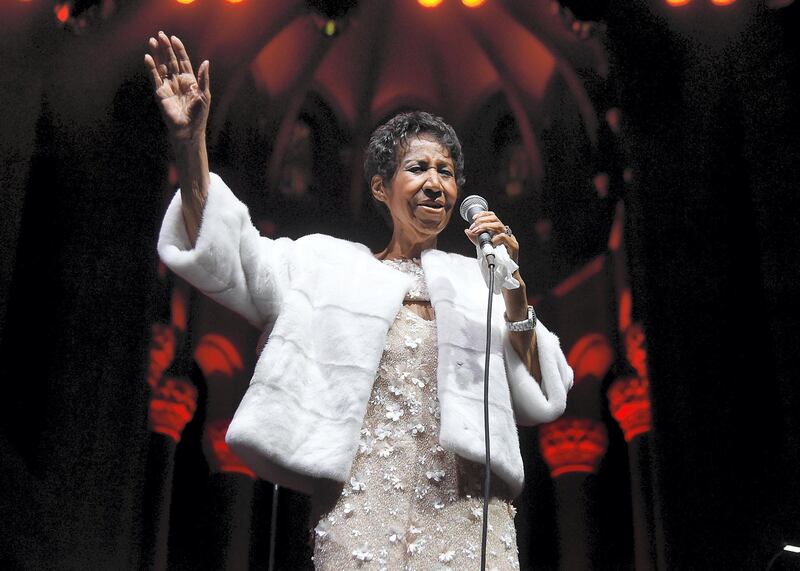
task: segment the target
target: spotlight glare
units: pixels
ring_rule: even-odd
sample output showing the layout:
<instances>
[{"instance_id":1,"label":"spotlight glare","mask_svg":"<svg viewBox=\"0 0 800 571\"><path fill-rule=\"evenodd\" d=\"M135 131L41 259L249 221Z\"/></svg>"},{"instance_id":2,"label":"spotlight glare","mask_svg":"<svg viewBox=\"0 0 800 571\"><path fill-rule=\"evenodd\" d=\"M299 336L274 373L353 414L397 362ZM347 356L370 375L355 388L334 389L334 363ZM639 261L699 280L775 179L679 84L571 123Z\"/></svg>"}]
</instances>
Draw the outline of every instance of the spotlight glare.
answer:
<instances>
[{"instance_id":1,"label":"spotlight glare","mask_svg":"<svg viewBox=\"0 0 800 571\"><path fill-rule=\"evenodd\" d=\"M719 6L727 6L732 4L737 0L711 0L712 4Z\"/></svg>"},{"instance_id":2,"label":"spotlight glare","mask_svg":"<svg viewBox=\"0 0 800 571\"><path fill-rule=\"evenodd\" d=\"M178 3L183 4L190 4L194 2L194 0L177 0Z\"/></svg>"},{"instance_id":3,"label":"spotlight glare","mask_svg":"<svg viewBox=\"0 0 800 571\"><path fill-rule=\"evenodd\" d=\"M443 0L417 0L420 5L426 8L434 8L440 5L442 1Z\"/></svg>"},{"instance_id":4,"label":"spotlight glare","mask_svg":"<svg viewBox=\"0 0 800 571\"><path fill-rule=\"evenodd\" d=\"M666 0L667 4L668 4L673 7L675 7L684 6L688 4L690 0Z\"/></svg>"},{"instance_id":5,"label":"spotlight glare","mask_svg":"<svg viewBox=\"0 0 800 571\"><path fill-rule=\"evenodd\" d=\"M226 0L227 3L234 4L238 4L243 2L243 0Z\"/></svg>"},{"instance_id":6,"label":"spotlight glare","mask_svg":"<svg viewBox=\"0 0 800 571\"><path fill-rule=\"evenodd\" d=\"M485 3L485 0L462 0L462 4L467 7L471 8L475 8L479 7Z\"/></svg>"},{"instance_id":7,"label":"spotlight glare","mask_svg":"<svg viewBox=\"0 0 800 571\"><path fill-rule=\"evenodd\" d=\"M70 16L70 7L68 3L63 3L61 4L57 4L54 8L54 12L56 16L57 20L63 24L67 22Z\"/></svg>"},{"instance_id":8,"label":"spotlight glare","mask_svg":"<svg viewBox=\"0 0 800 571\"><path fill-rule=\"evenodd\" d=\"M794 545L788 544L784 547L784 551L788 551L794 553L800 553L800 547Z\"/></svg>"}]
</instances>

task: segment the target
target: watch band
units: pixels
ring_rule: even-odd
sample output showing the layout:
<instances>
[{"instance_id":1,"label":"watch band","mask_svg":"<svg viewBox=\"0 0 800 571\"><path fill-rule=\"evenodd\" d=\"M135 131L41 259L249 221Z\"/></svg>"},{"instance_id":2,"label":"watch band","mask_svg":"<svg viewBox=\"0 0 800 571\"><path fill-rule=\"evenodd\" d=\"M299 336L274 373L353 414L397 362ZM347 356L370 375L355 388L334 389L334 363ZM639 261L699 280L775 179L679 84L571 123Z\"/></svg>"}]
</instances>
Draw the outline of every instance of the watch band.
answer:
<instances>
[{"instance_id":1,"label":"watch band","mask_svg":"<svg viewBox=\"0 0 800 571\"><path fill-rule=\"evenodd\" d=\"M532 330L535 328L537 321L537 317L533 306L529 305L528 308L528 316L525 320L513 322L506 321L507 329L513 332L519 332Z\"/></svg>"}]
</instances>

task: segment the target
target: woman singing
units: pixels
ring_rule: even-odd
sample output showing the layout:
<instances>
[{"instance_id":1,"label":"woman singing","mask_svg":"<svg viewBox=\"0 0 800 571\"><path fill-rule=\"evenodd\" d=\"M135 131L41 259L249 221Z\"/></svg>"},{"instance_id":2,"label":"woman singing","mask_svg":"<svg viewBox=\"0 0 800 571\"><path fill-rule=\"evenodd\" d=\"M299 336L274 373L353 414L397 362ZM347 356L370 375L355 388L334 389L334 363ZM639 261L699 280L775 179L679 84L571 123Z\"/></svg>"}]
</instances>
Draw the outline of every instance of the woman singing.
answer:
<instances>
[{"instance_id":1,"label":"woman singing","mask_svg":"<svg viewBox=\"0 0 800 571\"><path fill-rule=\"evenodd\" d=\"M167 209L157 248L164 263L204 293L244 316L267 337L251 382L228 430L227 443L261 478L312 494L315 569L477 569L480 556L484 451L483 398L487 269L471 258L436 250L438 236L451 219L463 181L463 152L454 130L440 119L424 112L399 114L375 130L366 150L365 175L373 197L385 211L393 232L385 249L375 254L363 245L315 233L296 240L264 238L252 225L247 209L208 167L205 133L210 101L209 62L203 61L196 76L181 40L161 33L150 39L146 63L177 160L181 188ZM515 425L550 421L562 414L573 378L556 337L539 322L527 302L525 284L516 263L519 250L517 239L493 212L480 212L465 233L474 244L482 232L490 232L497 251L498 311L494 312L489 388L493 485L489 507L488 568L519 569L512 500L523 488L523 467Z\"/></svg>"}]
</instances>

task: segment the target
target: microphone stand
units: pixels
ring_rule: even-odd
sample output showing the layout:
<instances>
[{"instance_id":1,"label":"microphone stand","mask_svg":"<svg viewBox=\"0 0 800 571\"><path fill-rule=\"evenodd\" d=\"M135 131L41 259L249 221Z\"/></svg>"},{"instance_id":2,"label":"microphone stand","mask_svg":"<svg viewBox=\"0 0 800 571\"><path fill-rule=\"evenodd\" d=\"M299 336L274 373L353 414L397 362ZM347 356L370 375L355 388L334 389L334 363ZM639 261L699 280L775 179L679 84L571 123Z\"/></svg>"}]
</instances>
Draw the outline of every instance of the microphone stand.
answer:
<instances>
[{"instance_id":1,"label":"microphone stand","mask_svg":"<svg viewBox=\"0 0 800 571\"><path fill-rule=\"evenodd\" d=\"M269 548L268 571L274 571L275 567L275 552L277 524L277 518L279 494L279 488L278 484L273 484L273 490L271 510L270 527Z\"/></svg>"},{"instance_id":2,"label":"microphone stand","mask_svg":"<svg viewBox=\"0 0 800 571\"><path fill-rule=\"evenodd\" d=\"M484 373L484 422L485 456L482 527L481 548L481 571L486 571L486 548L488 532L488 509L490 496L491 466L489 419L489 408L488 404L489 394L489 371L491 340L491 322L495 272L494 253L486 253L486 257L489 271L489 291L487 307L486 334L486 343Z\"/></svg>"}]
</instances>

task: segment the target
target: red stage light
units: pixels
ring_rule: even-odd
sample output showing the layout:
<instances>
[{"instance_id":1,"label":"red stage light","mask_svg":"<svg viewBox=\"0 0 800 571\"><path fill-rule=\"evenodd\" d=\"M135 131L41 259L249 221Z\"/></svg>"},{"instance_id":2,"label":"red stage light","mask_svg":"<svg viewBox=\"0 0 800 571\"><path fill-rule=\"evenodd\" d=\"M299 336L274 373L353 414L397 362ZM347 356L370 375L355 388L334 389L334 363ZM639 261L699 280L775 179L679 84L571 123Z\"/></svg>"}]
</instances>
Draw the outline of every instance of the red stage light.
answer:
<instances>
[{"instance_id":1,"label":"red stage light","mask_svg":"<svg viewBox=\"0 0 800 571\"><path fill-rule=\"evenodd\" d=\"M470 8L476 8L484 4L486 0L462 0L463 5Z\"/></svg>"},{"instance_id":2,"label":"red stage light","mask_svg":"<svg viewBox=\"0 0 800 571\"><path fill-rule=\"evenodd\" d=\"M688 4L690 0L666 0L667 4L674 7L683 6L687 5Z\"/></svg>"},{"instance_id":3,"label":"red stage light","mask_svg":"<svg viewBox=\"0 0 800 571\"><path fill-rule=\"evenodd\" d=\"M57 4L54 8L54 12L58 21L62 23L62 24L67 22L70 16L70 7L69 3L64 3L62 4Z\"/></svg>"},{"instance_id":4,"label":"red stage light","mask_svg":"<svg viewBox=\"0 0 800 571\"><path fill-rule=\"evenodd\" d=\"M589 378L600 380L604 377L614 360L614 351L606 337L598 333L590 333L581 337L571 348L567 356L568 362L574 371L575 383L579 383Z\"/></svg>"},{"instance_id":5,"label":"red stage light","mask_svg":"<svg viewBox=\"0 0 800 571\"><path fill-rule=\"evenodd\" d=\"M732 4L737 0L711 0L711 3L718 6L727 6Z\"/></svg>"},{"instance_id":6,"label":"red stage light","mask_svg":"<svg viewBox=\"0 0 800 571\"><path fill-rule=\"evenodd\" d=\"M422 6L426 8L434 8L438 6L442 3L442 0L418 0L418 3Z\"/></svg>"},{"instance_id":7,"label":"red stage light","mask_svg":"<svg viewBox=\"0 0 800 571\"><path fill-rule=\"evenodd\" d=\"M228 3L233 4L238 4L243 2L243 0L226 0Z\"/></svg>"},{"instance_id":8,"label":"red stage light","mask_svg":"<svg viewBox=\"0 0 800 571\"><path fill-rule=\"evenodd\" d=\"M214 333L206 333L201 339L194 352L195 360L200 368L207 377L216 374L228 379L232 379L236 375L243 371L244 366L240 352L231 341L222 335Z\"/></svg>"},{"instance_id":9,"label":"red stage light","mask_svg":"<svg viewBox=\"0 0 800 571\"><path fill-rule=\"evenodd\" d=\"M177 0L178 3L183 4L190 4L194 2L196 0Z\"/></svg>"}]
</instances>

